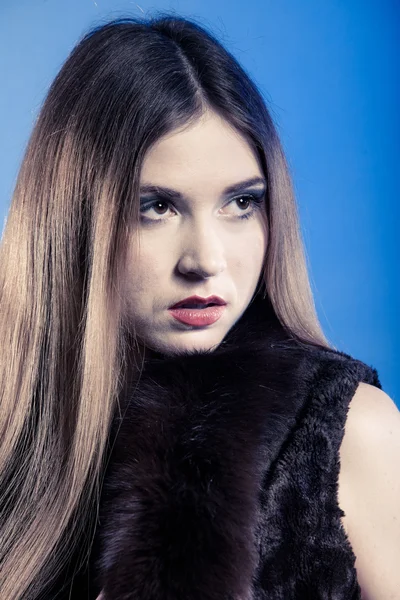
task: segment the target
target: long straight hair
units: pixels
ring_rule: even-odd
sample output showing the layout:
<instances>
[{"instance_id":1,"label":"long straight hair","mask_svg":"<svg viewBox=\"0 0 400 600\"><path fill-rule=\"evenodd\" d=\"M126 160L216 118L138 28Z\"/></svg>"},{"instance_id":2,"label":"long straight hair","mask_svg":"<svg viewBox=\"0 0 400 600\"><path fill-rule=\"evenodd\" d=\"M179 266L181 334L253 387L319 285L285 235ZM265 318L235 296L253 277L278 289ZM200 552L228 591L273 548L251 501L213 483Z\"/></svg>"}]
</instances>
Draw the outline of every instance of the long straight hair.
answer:
<instances>
[{"instance_id":1,"label":"long straight hair","mask_svg":"<svg viewBox=\"0 0 400 600\"><path fill-rule=\"evenodd\" d=\"M123 317L122 283L128 241L138 223L138 183L144 155L161 136L195 121L207 110L215 111L241 133L257 152L267 181L267 217L269 239L262 279L277 318L302 343L330 347L319 324L312 296L289 172L279 138L262 96L245 71L213 35L195 21L163 13L148 19L122 18L91 29L74 48L52 84L36 122L23 159L3 233L0 250L0 515L0 597L4 600L40 597L64 567L80 543L82 560L88 555L92 538L89 525L96 518L110 424L127 374L128 356L138 356L135 336L129 338Z\"/></svg>"}]
</instances>

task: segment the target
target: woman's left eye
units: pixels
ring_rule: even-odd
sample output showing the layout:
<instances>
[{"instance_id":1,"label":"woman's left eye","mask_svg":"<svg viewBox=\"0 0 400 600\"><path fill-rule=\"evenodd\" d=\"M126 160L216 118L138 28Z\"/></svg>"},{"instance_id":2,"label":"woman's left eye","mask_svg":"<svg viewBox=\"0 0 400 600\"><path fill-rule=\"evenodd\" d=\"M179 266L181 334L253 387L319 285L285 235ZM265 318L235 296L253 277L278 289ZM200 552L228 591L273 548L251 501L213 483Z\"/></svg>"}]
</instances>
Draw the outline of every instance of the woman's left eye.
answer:
<instances>
[{"instance_id":1,"label":"woman's left eye","mask_svg":"<svg viewBox=\"0 0 400 600\"><path fill-rule=\"evenodd\" d=\"M244 210L250 206L251 210L242 215L239 216L240 219L247 219L254 215L257 209L262 203L263 198L258 198L252 195L243 195L232 200L232 202L237 202L237 206Z\"/></svg>"}]
</instances>

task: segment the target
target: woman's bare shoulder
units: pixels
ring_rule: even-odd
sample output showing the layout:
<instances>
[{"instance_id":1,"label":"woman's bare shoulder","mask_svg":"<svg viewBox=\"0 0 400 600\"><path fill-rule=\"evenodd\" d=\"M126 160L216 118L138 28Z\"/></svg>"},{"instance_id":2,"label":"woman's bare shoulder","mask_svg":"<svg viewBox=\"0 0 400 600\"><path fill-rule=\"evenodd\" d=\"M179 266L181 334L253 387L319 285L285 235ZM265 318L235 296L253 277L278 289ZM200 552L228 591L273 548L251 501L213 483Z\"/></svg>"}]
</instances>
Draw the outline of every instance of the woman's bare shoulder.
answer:
<instances>
[{"instance_id":1,"label":"woman's bare shoulder","mask_svg":"<svg viewBox=\"0 0 400 600\"><path fill-rule=\"evenodd\" d=\"M361 381L350 403L343 440L340 450L339 506L345 513L342 522L356 557L357 576L365 599L372 600L384 598L395 600L399 598L400 580L400 513L400 413L394 401L383 390Z\"/></svg>"}]
</instances>

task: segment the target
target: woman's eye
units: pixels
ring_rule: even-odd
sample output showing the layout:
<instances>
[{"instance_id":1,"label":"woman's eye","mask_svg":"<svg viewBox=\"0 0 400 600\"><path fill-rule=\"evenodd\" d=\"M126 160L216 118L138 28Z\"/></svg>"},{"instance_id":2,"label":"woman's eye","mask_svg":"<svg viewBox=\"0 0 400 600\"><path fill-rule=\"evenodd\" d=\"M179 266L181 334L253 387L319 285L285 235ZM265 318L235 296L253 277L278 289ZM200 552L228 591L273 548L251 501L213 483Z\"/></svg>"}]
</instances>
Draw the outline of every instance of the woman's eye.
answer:
<instances>
[{"instance_id":1,"label":"woman's eye","mask_svg":"<svg viewBox=\"0 0 400 600\"><path fill-rule=\"evenodd\" d=\"M242 196L235 199L234 198L234 202L236 202L238 207L243 210L246 210L252 202L252 198L254 197L246 196Z\"/></svg>"},{"instance_id":2,"label":"woman's eye","mask_svg":"<svg viewBox=\"0 0 400 600\"><path fill-rule=\"evenodd\" d=\"M264 200L264 196L258 197L251 194L247 194L235 198L228 204L230 205L235 203L240 209L239 213L244 213L238 215L238 219L247 219L251 217L255 216L256 212L261 209Z\"/></svg>"},{"instance_id":3,"label":"woman's eye","mask_svg":"<svg viewBox=\"0 0 400 600\"><path fill-rule=\"evenodd\" d=\"M163 200L155 200L147 204L143 204L140 209L140 212L144 221L158 221L163 219L152 218L147 216L152 210L157 215L161 217L167 214L168 209L171 205L169 201ZM146 216L142 215L146 214Z\"/></svg>"},{"instance_id":4,"label":"woman's eye","mask_svg":"<svg viewBox=\"0 0 400 600\"><path fill-rule=\"evenodd\" d=\"M166 211L164 210L168 207L168 203L164 201L160 200L153 202L153 204L149 205L148 209L147 210L151 209L155 209L156 214L160 215L164 215Z\"/></svg>"}]
</instances>

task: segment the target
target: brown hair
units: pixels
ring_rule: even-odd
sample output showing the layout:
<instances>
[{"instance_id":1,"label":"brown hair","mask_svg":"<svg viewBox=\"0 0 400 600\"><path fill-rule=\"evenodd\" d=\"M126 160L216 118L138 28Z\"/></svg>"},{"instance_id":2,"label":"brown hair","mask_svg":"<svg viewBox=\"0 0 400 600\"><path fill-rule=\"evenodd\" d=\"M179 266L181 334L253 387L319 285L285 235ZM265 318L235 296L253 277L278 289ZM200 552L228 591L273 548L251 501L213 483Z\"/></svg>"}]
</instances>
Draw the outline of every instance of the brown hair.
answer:
<instances>
[{"instance_id":1,"label":"brown hair","mask_svg":"<svg viewBox=\"0 0 400 600\"><path fill-rule=\"evenodd\" d=\"M38 597L58 574L86 533L82 560L90 549L91 535L87 535L88 523L95 519L110 423L127 373L127 357L137 350L123 323L121 297L122 270L129 236L138 221L138 183L143 157L152 144L162 136L197 119L207 108L217 112L247 138L259 155L267 181L267 208L269 239L264 272L264 284L278 319L301 341L329 347L320 326L312 298L289 173L275 127L257 87L230 53L205 29L193 21L164 14L147 20L134 18L118 19L91 30L75 47L52 84L30 138L16 184L0 247L1 416L0 421L0 596L3 600Z\"/></svg>"}]
</instances>

